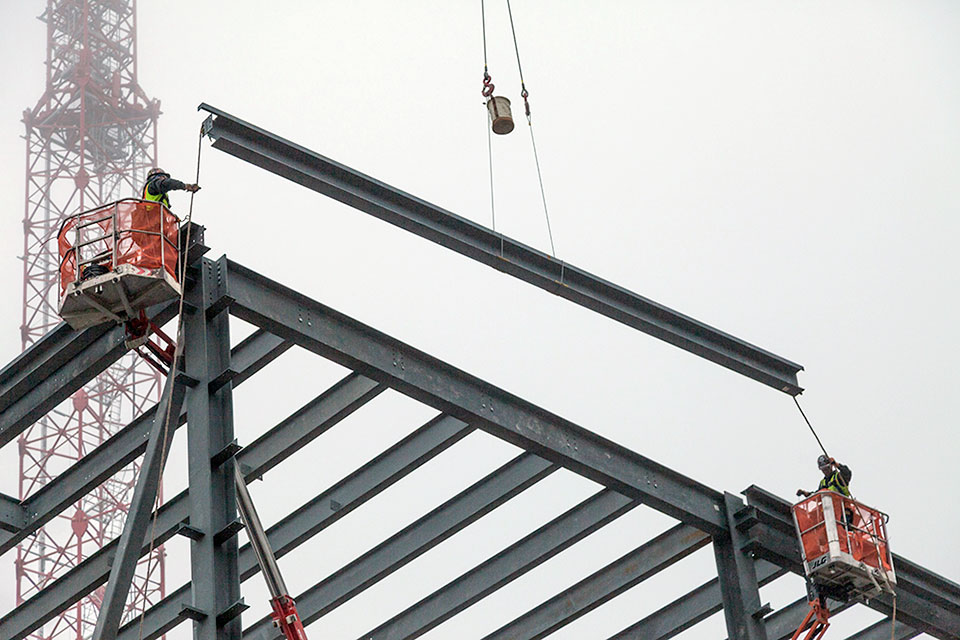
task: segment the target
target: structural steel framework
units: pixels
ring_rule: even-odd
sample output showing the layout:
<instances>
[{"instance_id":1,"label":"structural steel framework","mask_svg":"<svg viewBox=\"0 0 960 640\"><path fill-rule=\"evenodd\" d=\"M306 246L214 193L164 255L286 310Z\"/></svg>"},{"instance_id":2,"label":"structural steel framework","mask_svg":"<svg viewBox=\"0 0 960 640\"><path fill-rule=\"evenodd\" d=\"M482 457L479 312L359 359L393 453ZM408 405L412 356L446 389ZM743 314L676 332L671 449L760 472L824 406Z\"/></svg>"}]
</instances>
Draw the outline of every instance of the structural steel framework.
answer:
<instances>
[{"instance_id":1,"label":"structural steel framework","mask_svg":"<svg viewBox=\"0 0 960 640\"><path fill-rule=\"evenodd\" d=\"M712 545L718 576L613 636L648 640L672 637L722 609L731 640L788 639L808 610L805 597L773 613L760 599L758 588L788 573L803 573L788 502L752 486L741 497L713 489L604 438L223 257L212 261L200 241L191 249L184 312L185 367L171 375L163 401L51 482L46 492L26 502L0 497L0 550L4 552L135 457L147 452L124 534L0 620L0 638L18 640L96 588L108 584L98 630L104 638L152 639L191 619L196 639L281 640L268 618L241 625L241 583L259 572L252 549L237 543L238 521L232 481L235 468L249 481L262 476L389 388L433 408L437 414L407 437L302 505L266 532L277 557L283 556L478 429L520 447L524 452L446 502L295 597L305 625L331 611L562 467L599 483L603 489L360 637L378 640L416 638L641 504L677 519L677 524L488 635L487 639L542 638L699 549ZM77 334L62 324L0 372L0 446L8 442L124 352L122 329L103 325ZM139 531L156 491L157 460L175 429L185 423L187 427L189 488L157 510L154 531L157 544L179 534L190 538L192 580L146 611L142 622L120 627L117 606L125 592L125 572L148 547ZM233 390L295 345L349 369L348 375L254 441L241 447L234 439L232 417ZM941 639L960 637L960 586L897 556L898 587L895 638L907 639L924 632ZM255 325L256 332L230 349L230 317ZM858 640L890 638L889 617L853 635ZM259 145L271 151L278 170L287 162L267 133L260 132ZM377 182L384 199L400 210L409 197ZM892 613L892 599L885 594L866 604L888 617ZM204 126L213 135L234 122L222 113ZM170 305L152 311L163 321L176 310ZM171 414L170 434L161 434L162 415ZM342 181L347 173L334 167L326 178ZM582 289L590 290L598 280L585 273ZM302 162L309 152L301 148L291 162ZM833 603L837 612L854 605Z\"/></svg>"},{"instance_id":2,"label":"structural steel framework","mask_svg":"<svg viewBox=\"0 0 960 640\"><path fill-rule=\"evenodd\" d=\"M48 0L41 19L47 24L46 87L36 105L24 112L26 148L26 197L24 221L22 348L27 349L56 327L59 290L56 232L67 215L138 192L147 169L156 163L159 101L149 99L137 80L135 0ZM109 437L158 399L161 383L155 372L131 354L112 363L19 436L20 501L40 502L46 484ZM80 563L121 531L138 471L133 464L78 499L75 505L21 541L15 564L17 603L24 602L71 568ZM35 634L40 640L90 637L99 612L99 593L84 599ZM155 603L165 595L163 549L157 549L143 564L133 600Z\"/></svg>"}]
</instances>

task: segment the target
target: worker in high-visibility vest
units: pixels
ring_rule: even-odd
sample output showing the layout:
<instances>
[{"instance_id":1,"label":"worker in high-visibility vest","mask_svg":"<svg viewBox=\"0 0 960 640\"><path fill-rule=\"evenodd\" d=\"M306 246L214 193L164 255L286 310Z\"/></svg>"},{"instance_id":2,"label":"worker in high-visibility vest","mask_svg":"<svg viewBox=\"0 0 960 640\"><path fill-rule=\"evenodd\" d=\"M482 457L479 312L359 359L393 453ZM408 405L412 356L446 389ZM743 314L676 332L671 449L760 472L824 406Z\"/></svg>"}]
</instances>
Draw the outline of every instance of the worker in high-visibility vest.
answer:
<instances>
[{"instance_id":1,"label":"worker in high-visibility vest","mask_svg":"<svg viewBox=\"0 0 960 640\"><path fill-rule=\"evenodd\" d=\"M848 466L838 463L831 457L824 455L820 455L817 461L818 467L824 476L821 480L817 490L828 490L837 492L847 497L852 497L849 488L849 484L852 478L852 471ZM809 497L814 492L809 492L802 489L797 490L797 496Z\"/></svg>"},{"instance_id":2,"label":"worker in high-visibility vest","mask_svg":"<svg viewBox=\"0 0 960 640\"><path fill-rule=\"evenodd\" d=\"M848 466L838 463L833 458L826 455L820 455L817 461L818 467L824 476L820 481L817 491L826 490L836 492L847 498L852 498L849 488L849 484L852 478L852 471ZM852 502L844 500L842 516L844 524L854 524L855 513ZM800 488L797 492L797 496L809 497L814 494Z\"/></svg>"},{"instance_id":3,"label":"worker in high-visibility vest","mask_svg":"<svg viewBox=\"0 0 960 640\"><path fill-rule=\"evenodd\" d=\"M143 189L142 198L148 201L161 202L165 207L170 208L170 203L167 195L169 191L178 190L185 190L189 192L194 193L200 190L200 186L196 184L188 184L178 180L171 178L169 173L158 167L152 169L148 172L146 182Z\"/></svg>"}]
</instances>

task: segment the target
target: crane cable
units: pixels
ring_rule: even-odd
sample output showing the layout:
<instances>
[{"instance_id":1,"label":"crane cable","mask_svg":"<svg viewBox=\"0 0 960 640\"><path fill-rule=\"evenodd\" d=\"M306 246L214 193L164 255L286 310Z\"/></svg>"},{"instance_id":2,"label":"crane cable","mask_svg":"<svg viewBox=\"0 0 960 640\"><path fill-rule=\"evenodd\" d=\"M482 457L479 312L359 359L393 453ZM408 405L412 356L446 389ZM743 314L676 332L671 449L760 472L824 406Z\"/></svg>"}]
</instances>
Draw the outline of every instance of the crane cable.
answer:
<instances>
[{"instance_id":1,"label":"crane cable","mask_svg":"<svg viewBox=\"0 0 960 640\"><path fill-rule=\"evenodd\" d=\"M896 621L897 611L897 595L884 571L882 575L885 584L891 595L892 601L891 628L891 640L895 640ZM803 410L796 396L793 397L796 406L824 454L828 459L830 457L820 439L813 426ZM847 489L850 494L850 500L857 501L848 485ZM877 550L878 554L878 562L880 562L880 551L878 546ZM877 545L876 540L873 545Z\"/></svg>"},{"instance_id":2,"label":"crane cable","mask_svg":"<svg viewBox=\"0 0 960 640\"><path fill-rule=\"evenodd\" d=\"M192 213L194 204L195 192L191 192L190 202L187 216L184 221L187 230L180 262L178 276L181 290L178 303L176 343L173 358L168 375L175 376L177 372L178 361L182 354L183 346L183 311L186 286L185 281L190 245ZM168 452L166 447L161 449L160 476L158 480L158 492L156 497L151 526L149 550L147 554L148 576L150 558L155 548L156 536L156 525L159 509L160 495L159 488ZM166 442L168 435L172 411L172 398L175 381L171 381L168 391L166 413L164 417L162 442ZM138 640L143 640L143 626L147 605L146 590L143 590L143 604L140 611L138 629ZM202 148L203 134L201 129L198 144L195 184L199 184L200 174L200 161Z\"/></svg>"},{"instance_id":3,"label":"crane cable","mask_svg":"<svg viewBox=\"0 0 960 640\"><path fill-rule=\"evenodd\" d=\"M515 51L518 65L518 70L521 82L521 96L524 101L525 113L530 133L535 162L542 201L551 248L551 252L554 258L556 258L556 251L551 227L540 164L533 130L530 105L528 100L529 94L524 82L516 33L510 0L506 1Z\"/></svg>"},{"instance_id":4,"label":"crane cable","mask_svg":"<svg viewBox=\"0 0 960 640\"><path fill-rule=\"evenodd\" d=\"M540 162L533 129L529 99L529 94L524 81L514 21L510 1L506 0L513 41L521 84L521 96L524 102L525 114L529 127L541 198L543 206L552 256L556 259L556 251L545 193ZM485 17L485 1L481 0L481 14L484 60L483 86L482 95L489 100L493 99L494 85L488 69L488 62ZM487 118L488 156L492 229L496 231L494 183L492 148L492 138L490 132L489 112Z\"/></svg>"}]
</instances>

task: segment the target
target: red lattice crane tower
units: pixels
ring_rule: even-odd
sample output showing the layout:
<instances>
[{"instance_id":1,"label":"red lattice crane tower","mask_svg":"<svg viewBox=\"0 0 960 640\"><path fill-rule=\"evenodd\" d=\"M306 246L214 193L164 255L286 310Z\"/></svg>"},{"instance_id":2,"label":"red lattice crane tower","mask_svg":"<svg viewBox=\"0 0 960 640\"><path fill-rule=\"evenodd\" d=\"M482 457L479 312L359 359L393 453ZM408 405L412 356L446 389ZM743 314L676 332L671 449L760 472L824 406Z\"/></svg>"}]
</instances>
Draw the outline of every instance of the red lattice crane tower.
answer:
<instances>
[{"instance_id":1,"label":"red lattice crane tower","mask_svg":"<svg viewBox=\"0 0 960 640\"><path fill-rule=\"evenodd\" d=\"M138 195L148 168L156 164L159 101L148 99L137 80L135 0L49 0L41 18L47 25L46 90L34 108L23 112L26 129L26 180L22 344L25 349L58 323L58 254L55 240L59 225L66 216L119 198ZM20 438L20 499L28 497L159 399L159 376L133 356L127 356L41 420ZM136 480L137 467L132 464L20 545L16 562L16 596L18 605L120 534ZM32 635L33 639L90 638L95 626L102 590L84 598ZM162 545L141 562L125 615L130 619L145 602L153 604L164 596L164 552Z\"/></svg>"}]
</instances>

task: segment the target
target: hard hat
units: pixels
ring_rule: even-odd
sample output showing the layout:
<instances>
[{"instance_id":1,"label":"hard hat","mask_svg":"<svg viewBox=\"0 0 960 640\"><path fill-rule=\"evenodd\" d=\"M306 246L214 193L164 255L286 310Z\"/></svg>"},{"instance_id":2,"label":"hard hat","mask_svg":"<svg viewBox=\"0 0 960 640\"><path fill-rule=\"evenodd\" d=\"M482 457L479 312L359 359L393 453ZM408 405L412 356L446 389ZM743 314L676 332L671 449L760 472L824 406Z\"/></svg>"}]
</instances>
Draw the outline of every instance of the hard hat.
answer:
<instances>
[{"instance_id":1,"label":"hard hat","mask_svg":"<svg viewBox=\"0 0 960 640\"><path fill-rule=\"evenodd\" d=\"M824 467L830 465L830 458L824 454L823 454L818 457L817 461L818 467Z\"/></svg>"},{"instance_id":2,"label":"hard hat","mask_svg":"<svg viewBox=\"0 0 960 640\"><path fill-rule=\"evenodd\" d=\"M156 175L164 175L169 177L169 173L158 167L154 167L148 172L147 177L148 179Z\"/></svg>"}]
</instances>

